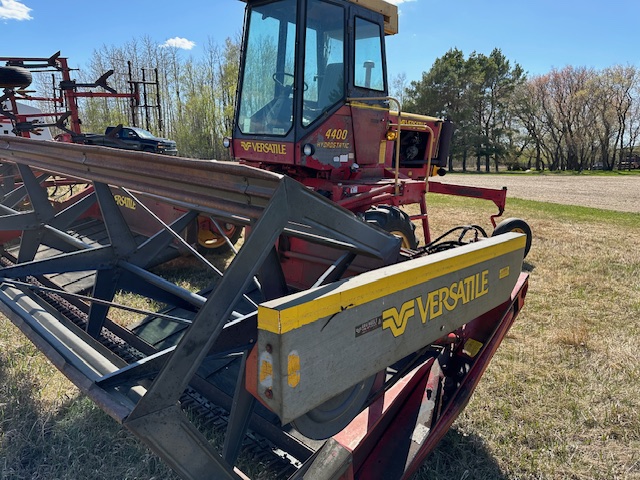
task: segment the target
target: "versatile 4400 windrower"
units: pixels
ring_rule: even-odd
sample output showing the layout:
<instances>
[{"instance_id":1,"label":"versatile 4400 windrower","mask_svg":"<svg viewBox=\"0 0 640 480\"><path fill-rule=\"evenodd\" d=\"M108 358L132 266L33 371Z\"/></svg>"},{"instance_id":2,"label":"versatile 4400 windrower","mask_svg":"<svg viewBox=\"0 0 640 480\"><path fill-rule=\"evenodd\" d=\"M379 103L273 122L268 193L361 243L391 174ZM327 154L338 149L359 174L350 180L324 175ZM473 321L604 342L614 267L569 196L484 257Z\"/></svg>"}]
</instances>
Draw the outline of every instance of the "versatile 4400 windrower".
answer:
<instances>
[{"instance_id":1,"label":"versatile 4400 windrower","mask_svg":"<svg viewBox=\"0 0 640 480\"><path fill-rule=\"evenodd\" d=\"M380 0L248 0L234 127L231 137L224 140L237 162L218 162L21 137L44 125L13 108L16 97L30 100L24 90L31 70L46 66L65 72L65 59L7 59L0 72L5 114L15 134L0 136L2 186L0 233L4 247L0 272L0 308L83 393L142 440L184 479L247 478L234 466L242 448L268 453L268 465L286 479L400 479L413 474L463 409L493 355L524 304L529 275L522 272L523 259L531 245L531 231L523 220L495 221L503 213L506 191L445 185L429 179L445 170L453 125L447 120L400 112L400 105L388 96L384 37L397 32L397 7ZM489 199L499 207L490 237L478 225L455 228L455 236L430 237L426 197L434 192ZM210 271L206 287L193 292L153 267L178 254L192 254ZM224 272L216 268L196 248L224 246L235 253ZM113 299L121 290L149 298L153 311L122 305ZM210 422L224 429L224 443L219 450L206 435ZM115 309L131 310L143 319L129 325L114 320ZM421 222L426 243L419 247L414 221ZM72 95L80 87L67 81L61 95ZM400 206L417 204L420 212L410 216ZM243 228L245 241L233 246ZM82 137L70 128L71 140Z\"/></svg>"}]
</instances>

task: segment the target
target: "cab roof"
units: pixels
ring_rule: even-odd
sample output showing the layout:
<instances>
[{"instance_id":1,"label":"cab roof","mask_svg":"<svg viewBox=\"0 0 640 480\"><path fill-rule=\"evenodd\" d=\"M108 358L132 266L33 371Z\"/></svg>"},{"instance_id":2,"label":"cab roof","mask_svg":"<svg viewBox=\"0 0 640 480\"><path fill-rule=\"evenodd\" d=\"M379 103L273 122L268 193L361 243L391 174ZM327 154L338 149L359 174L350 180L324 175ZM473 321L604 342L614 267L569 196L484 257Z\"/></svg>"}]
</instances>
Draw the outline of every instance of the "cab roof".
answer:
<instances>
[{"instance_id":1,"label":"cab roof","mask_svg":"<svg viewBox=\"0 0 640 480\"><path fill-rule=\"evenodd\" d=\"M384 18L384 29L386 35L393 35L398 33L398 7L384 0L346 0L352 3L357 4L372 11L382 14ZM240 0L246 3L248 0Z\"/></svg>"}]
</instances>

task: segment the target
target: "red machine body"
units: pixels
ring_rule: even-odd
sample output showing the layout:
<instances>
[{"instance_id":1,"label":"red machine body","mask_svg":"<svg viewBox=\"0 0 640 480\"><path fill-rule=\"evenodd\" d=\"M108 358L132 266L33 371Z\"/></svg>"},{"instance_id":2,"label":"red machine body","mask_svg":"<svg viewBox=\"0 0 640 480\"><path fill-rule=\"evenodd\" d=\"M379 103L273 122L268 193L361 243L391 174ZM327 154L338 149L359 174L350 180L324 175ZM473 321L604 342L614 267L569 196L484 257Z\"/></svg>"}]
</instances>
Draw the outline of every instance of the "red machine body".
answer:
<instances>
[{"instance_id":1,"label":"red machine body","mask_svg":"<svg viewBox=\"0 0 640 480\"><path fill-rule=\"evenodd\" d=\"M503 211L507 192L487 189L450 187L427 181L432 176L445 174L454 126L450 120L402 112L398 101L388 96L384 36L397 33L397 8L381 0L333 2L313 1L300 5L293 1L248 2L238 96L235 126L230 144L233 157L246 164L288 175L349 210L367 216L366 212L381 206L389 207L390 214L402 217L403 221L421 221L426 243L431 241L425 196L428 191L490 199L499 207L498 217ZM415 247L418 242L408 225L403 235L406 247ZM408 217L399 211L398 206L417 204L421 211ZM260 51L265 42L271 46L267 53Z\"/></svg>"}]
</instances>

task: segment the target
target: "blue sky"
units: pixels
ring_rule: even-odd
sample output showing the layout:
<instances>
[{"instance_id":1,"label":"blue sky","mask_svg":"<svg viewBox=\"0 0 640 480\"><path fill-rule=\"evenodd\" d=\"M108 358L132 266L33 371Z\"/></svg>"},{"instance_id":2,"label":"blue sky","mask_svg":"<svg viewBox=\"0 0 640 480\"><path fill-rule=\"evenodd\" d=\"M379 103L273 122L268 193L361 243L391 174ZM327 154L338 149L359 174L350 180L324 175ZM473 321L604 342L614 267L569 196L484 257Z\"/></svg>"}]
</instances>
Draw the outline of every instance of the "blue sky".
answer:
<instances>
[{"instance_id":1,"label":"blue sky","mask_svg":"<svg viewBox=\"0 0 640 480\"><path fill-rule=\"evenodd\" d=\"M494 47L500 48L510 61L519 63L530 75L544 74L554 68L561 68L567 65L592 67L598 69L618 64L640 66L640 43L637 30L640 19L640 0L611 0L607 2L591 0L449 0L393 0L400 8L400 33L386 40L390 76L404 72L409 80L418 80L424 71L428 71L434 60L453 48L461 49L467 56L474 51L488 55ZM225 38L239 33L242 27L244 3L237 0L209 0L200 2L159 0L136 0L125 2L97 2L82 0L0 0L0 56L25 56L48 57L60 49L74 67L83 67L96 49L104 45L122 45L132 39L147 36L161 44L169 41L180 49L185 47L184 55L198 57L208 38L221 45Z\"/></svg>"}]
</instances>

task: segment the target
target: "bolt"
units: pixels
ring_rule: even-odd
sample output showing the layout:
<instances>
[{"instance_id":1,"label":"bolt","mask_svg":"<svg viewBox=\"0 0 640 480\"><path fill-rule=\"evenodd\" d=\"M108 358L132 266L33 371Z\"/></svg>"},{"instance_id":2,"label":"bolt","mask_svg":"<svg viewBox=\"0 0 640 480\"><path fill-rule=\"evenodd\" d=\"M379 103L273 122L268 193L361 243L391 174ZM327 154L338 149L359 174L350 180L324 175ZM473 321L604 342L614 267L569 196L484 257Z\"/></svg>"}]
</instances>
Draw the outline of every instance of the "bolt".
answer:
<instances>
[{"instance_id":1,"label":"bolt","mask_svg":"<svg viewBox=\"0 0 640 480\"><path fill-rule=\"evenodd\" d=\"M267 344L265 347L267 353L272 353L272 346L271 344Z\"/></svg>"},{"instance_id":2,"label":"bolt","mask_svg":"<svg viewBox=\"0 0 640 480\"><path fill-rule=\"evenodd\" d=\"M269 399L272 399L273 397L273 393L271 388L267 388L264 393L265 397Z\"/></svg>"}]
</instances>

